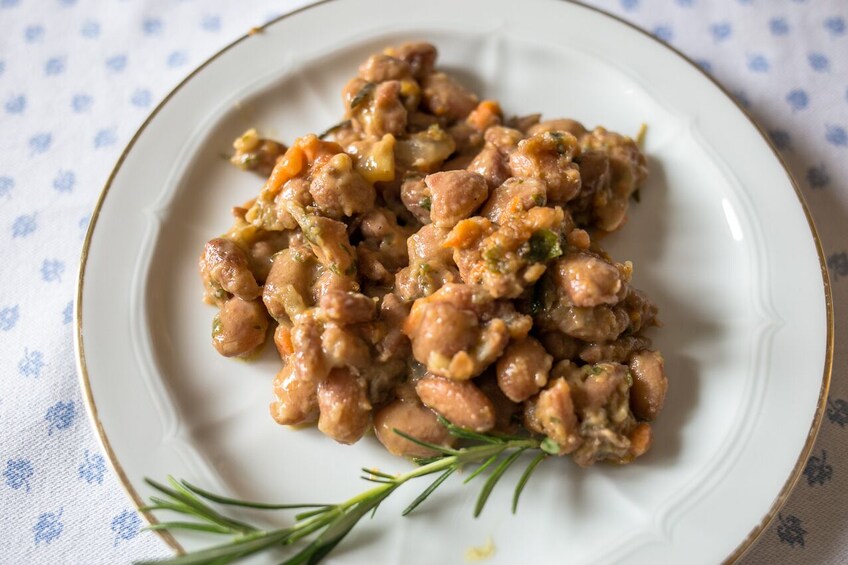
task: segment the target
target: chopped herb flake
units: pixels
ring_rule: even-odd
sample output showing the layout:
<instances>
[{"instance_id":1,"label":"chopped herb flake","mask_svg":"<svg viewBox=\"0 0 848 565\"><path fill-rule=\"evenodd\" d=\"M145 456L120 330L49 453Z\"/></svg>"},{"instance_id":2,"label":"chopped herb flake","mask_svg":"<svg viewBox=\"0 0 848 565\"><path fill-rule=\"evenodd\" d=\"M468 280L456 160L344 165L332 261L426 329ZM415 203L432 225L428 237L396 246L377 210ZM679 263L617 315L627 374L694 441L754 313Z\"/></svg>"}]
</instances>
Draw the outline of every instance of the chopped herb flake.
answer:
<instances>
[{"instance_id":1,"label":"chopped herb flake","mask_svg":"<svg viewBox=\"0 0 848 565\"><path fill-rule=\"evenodd\" d=\"M357 93L351 101L350 104L350 109L356 109L373 91L375 87L375 83L367 82Z\"/></svg>"},{"instance_id":2,"label":"chopped herb flake","mask_svg":"<svg viewBox=\"0 0 848 565\"><path fill-rule=\"evenodd\" d=\"M350 120L345 120L330 127L323 132L318 135L318 138L323 140L328 136L335 133L340 130L350 125Z\"/></svg>"},{"instance_id":3,"label":"chopped herb flake","mask_svg":"<svg viewBox=\"0 0 848 565\"><path fill-rule=\"evenodd\" d=\"M560 256L563 254L559 241L559 236L550 230L544 229L534 232L529 241L529 250L526 257L529 261L536 262L543 262Z\"/></svg>"},{"instance_id":4,"label":"chopped herb flake","mask_svg":"<svg viewBox=\"0 0 848 565\"><path fill-rule=\"evenodd\" d=\"M558 455L560 451L560 446L554 440L549 437L547 437L541 442L540 446L541 450L547 453L554 455Z\"/></svg>"}]
</instances>

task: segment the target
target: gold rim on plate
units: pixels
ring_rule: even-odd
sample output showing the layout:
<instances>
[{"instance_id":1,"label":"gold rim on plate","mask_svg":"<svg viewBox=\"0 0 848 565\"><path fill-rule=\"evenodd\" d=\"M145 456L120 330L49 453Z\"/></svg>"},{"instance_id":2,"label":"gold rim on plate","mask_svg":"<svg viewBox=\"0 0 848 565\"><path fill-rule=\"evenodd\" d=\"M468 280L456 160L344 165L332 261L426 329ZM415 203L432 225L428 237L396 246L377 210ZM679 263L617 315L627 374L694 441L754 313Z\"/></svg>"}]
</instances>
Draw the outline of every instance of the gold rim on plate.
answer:
<instances>
[{"instance_id":1,"label":"gold rim on plate","mask_svg":"<svg viewBox=\"0 0 848 565\"><path fill-rule=\"evenodd\" d=\"M729 91L679 50L617 15L576 0L561 0L616 20L674 53L695 69L715 86L738 108L767 144L789 179L804 213L813 237L820 265L825 298L827 331L824 369L817 407L806 441L789 476L764 517L749 533L723 563L735 563L752 548L754 543L770 525L798 482L812 450L822 422L831 379L834 347L834 318L831 286L820 237L799 185L770 139L745 108L740 105ZM113 450L99 418L88 375L82 333L82 300L86 265L91 241L103 203L115 177L127 156L148 125L176 93L201 71L223 54L251 36L280 21L317 6L340 0L321 0L273 19L243 35L221 49L201 64L167 94L140 126L123 151L111 172L97 200L84 241L80 259L74 308L74 342L79 379L89 417L110 465L139 513L151 524L159 523L152 513L141 509L146 504L127 477ZM162 540L179 554L185 553L184 547L166 530L155 530Z\"/></svg>"}]
</instances>

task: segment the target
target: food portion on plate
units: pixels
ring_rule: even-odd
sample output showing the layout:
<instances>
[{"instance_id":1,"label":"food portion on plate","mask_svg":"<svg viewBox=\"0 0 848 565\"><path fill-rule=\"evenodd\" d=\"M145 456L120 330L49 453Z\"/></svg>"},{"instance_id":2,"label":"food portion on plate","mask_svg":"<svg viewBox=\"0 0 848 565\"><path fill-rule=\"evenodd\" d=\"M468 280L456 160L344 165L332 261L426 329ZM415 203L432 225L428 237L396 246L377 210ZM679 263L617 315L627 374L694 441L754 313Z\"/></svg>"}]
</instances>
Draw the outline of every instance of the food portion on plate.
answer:
<instances>
[{"instance_id":1,"label":"food portion on plate","mask_svg":"<svg viewBox=\"0 0 848 565\"><path fill-rule=\"evenodd\" d=\"M545 436L582 467L604 460L624 464L645 453L651 442L651 423L662 409L667 385L662 358L643 331L656 324L657 310L645 294L631 286L632 263L615 261L599 246L599 237L624 226L629 205L647 176L646 160L634 139L597 127L591 131L572 119L541 120L539 114L507 117L497 101L485 100L436 67L437 49L428 43L408 43L370 56L343 89L344 119L323 134L299 137L288 146L248 130L234 142L233 164L266 177L257 197L233 209L235 222L228 232L207 242L199 262L207 302L221 309L213 322L212 342L221 355L249 357L262 347L271 328L283 365L273 382L272 417L282 425L312 424L340 443L353 444L371 429L391 454L424 458L434 452L394 431L434 444L448 445L455 441L438 417L472 431Z\"/></svg>"}]
</instances>

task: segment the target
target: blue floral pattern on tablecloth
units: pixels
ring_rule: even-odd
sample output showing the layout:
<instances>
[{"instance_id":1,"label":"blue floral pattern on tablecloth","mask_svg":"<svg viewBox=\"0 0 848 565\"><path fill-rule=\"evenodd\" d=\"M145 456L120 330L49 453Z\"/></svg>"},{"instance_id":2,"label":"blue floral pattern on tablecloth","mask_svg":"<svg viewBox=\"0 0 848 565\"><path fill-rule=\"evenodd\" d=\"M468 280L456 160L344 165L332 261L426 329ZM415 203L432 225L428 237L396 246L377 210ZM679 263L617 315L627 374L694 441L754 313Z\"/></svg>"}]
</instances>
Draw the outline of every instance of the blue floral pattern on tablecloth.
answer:
<instances>
[{"instance_id":1,"label":"blue floral pattern on tablecloth","mask_svg":"<svg viewBox=\"0 0 848 565\"><path fill-rule=\"evenodd\" d=\"M0 499L1 515L0 561L14 563L128 563L135 559L168 555L168 550L154 534L148 533L111 472L86 419L76 378L72 342L73 301L76 265L94 202L119 154L148 113L188 72L236 37L273 16L303 4L305 0L234 2L190 0L0 0L0 261L2 268L0 308ZM848 2L836 0L588 0L590 4L615 13L687 54L728 89L763 127L797 179L819 227L833 285L837 314L837 351L834 379L819 439L803 469L803 475L789 501L743 563L848 563L848 507L843 503L848 484L848 390L844 339L848 301Z\"/></svg>"}]
</instances>

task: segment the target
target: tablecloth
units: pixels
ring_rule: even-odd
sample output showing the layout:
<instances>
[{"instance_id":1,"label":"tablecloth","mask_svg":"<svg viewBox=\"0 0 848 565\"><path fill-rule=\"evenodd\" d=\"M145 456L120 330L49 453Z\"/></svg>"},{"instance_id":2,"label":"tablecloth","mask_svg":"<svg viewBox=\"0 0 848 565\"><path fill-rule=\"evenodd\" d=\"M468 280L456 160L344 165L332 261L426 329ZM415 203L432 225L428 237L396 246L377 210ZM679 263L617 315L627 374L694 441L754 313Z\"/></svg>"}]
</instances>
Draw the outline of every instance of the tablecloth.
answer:
<instances>
[{"instance_id":1,"label":"tablecloth","mask_svg":"<svg viewBox=\"0 0 848 565\"><path fill-rule=\"evenodd\" d=\"M72 338L72 304L79 253L94 203L122 149L151 110L193 68L248 29L302 5L303 1L137 0L0 0L0 563L125 563L170 553L156 535L142 529L143 524L107 464L87 420L76 377ZM848 563L848 391L846 307L848 303L848 21L848 3L839 0L593 0L588 3L619 15L681 50L726 87L768 133L801 186L820 232L833 285L837 335L832 386L820 435L800 481L785 506L743 563Z\"/></svg>"}]
</instances>

